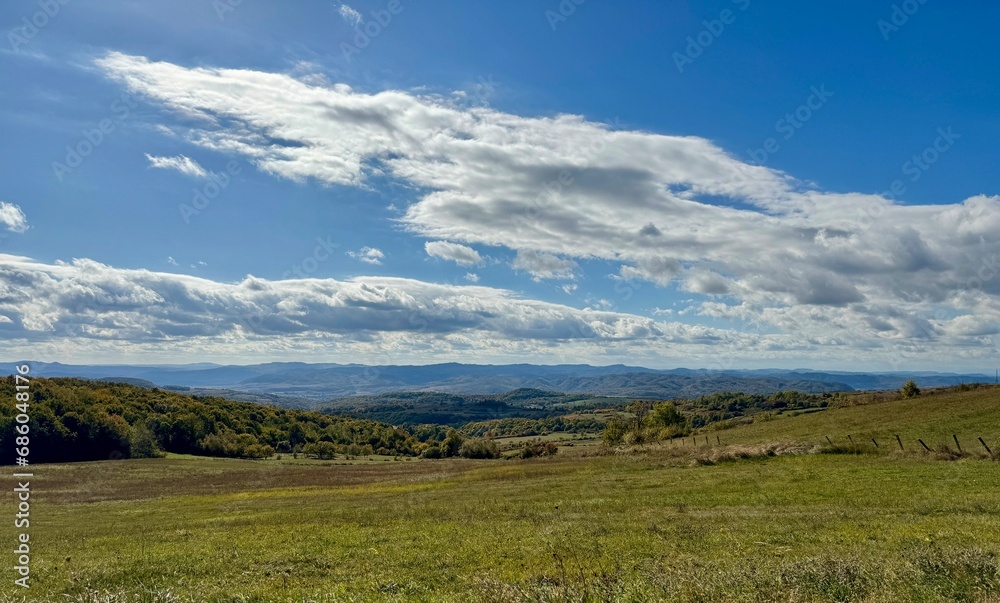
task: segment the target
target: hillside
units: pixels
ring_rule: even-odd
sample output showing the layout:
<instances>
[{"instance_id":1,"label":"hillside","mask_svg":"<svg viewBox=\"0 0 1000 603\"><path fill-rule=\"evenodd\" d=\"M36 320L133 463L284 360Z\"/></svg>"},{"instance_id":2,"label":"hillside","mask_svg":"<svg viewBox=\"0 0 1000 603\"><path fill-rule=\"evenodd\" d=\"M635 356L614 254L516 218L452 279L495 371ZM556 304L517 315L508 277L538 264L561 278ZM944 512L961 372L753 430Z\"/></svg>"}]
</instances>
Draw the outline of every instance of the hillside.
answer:
<instances>
[{"instance_id":1,"label":"hillside","mask_svg":"<svg viewBox=\"0 0 1000 603\"><path fill-rule=\"evenodd\" d=\"M31 380L29 402L25 410L29 418L31 463L96 460L159 456L163 452L232 457L261 458L282 452L321 447L324 453L402 455L418 455L427 444L404 430L372 420L332 416L316 412L292 410L224 399L193 396L121 383L112 383L67 378ZM0 405L0 462L14 463L16 414L21 411L12 404ZM14 379L0 377L0 396L13 401L15 392Z\"/></svg>"},{"instance_id":2,"label":"hillside","mask_svg":"<svg viewBox=\"0 0 1000 603\"><path fill-rule=\"evenodd\" d=\"M979 387L955 388L940 391L928 390L913 398L900 398L893 393L888 394L894 399L878 402L878 396L857 394L845 397L841 405L820 411L797 415L793 413L774 415L773 420L759 421L719 432L714 431L719 425L709 425L701 433L720 434L725 443L745 444L779 442L824 444L828 435L835 443L846 444L848 434L858 443L875 448L870 439L875 438L883 448L899 449L894 436L899 435L908 449L919 448L918 437L931 447L944 444L954 446L953 434L958 435L964 447L971 450L983 450L976 438L981 437L996 451L1000 452L1000 386L984 385Z\"/></svg>"},{"instance_id":3,"label":"hillside","mask_svg":"<svg viewBox=\"0 0 1000 603\"><path fill-rule=\"evenodd\" d=\"M598 397L594 398L584 395L575 395L528 388L523 388L499 394L469 394L463 395L439 392L406 392L386 393L374 396L357 396L333 399L327 403L325 411L334 414L373 419L397 425L437 424L458 427L468 423L513 418L540 419L556 417L578 409L589 409L619 405L623 403L623 398Z\"/></svg>"},{"instance_id":4,"label":"hillside","mask_svg":"<svg viewBox=\"0 0 1000 603\"><path fill-rule=\"evenodd\" d=\"M70 365L58 363L31 362L33 375L48 377L74 377L92 379L139 380L165 388L214 388L274 396L273 403L300 408L303 399L318 400L339 397L409 391L433 391L460 394L495 394L522 388L529 388L592 395L657 398L692 397L723 391L767 393L791 389L807 392L844 391L858 388L856 384L887 383L886 387L898 387L907 377L899 374L811 373L807 371L770 370L762 371L726 371L676 368L659 370L627 365L594 366L586 365L481 365L454 363L410 366L402 365L370 366L347 364L285 362L224 366L209 364L177 365ZM924 375L917 379L922 387L979 380L959 375Z\"/></svg>"}]
</instances>

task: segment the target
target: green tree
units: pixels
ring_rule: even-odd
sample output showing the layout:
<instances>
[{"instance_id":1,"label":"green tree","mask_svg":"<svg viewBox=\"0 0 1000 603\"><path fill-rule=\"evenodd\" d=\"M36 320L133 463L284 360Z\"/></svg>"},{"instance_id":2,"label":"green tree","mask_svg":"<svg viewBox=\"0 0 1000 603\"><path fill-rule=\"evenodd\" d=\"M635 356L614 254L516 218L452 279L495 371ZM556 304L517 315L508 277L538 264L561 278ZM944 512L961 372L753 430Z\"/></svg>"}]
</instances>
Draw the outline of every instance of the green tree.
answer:
<instances>
[{"instance_id":1,"label":"green tree","mask_svg":"<svg viewBox=\"0 0 1000 603\"><path fill-rule=\"evenodd\" d=\"M159 443L151 430L144 424L136 424L130 431L130 449L132 458L158 458L164 456L163 452L160 450Z\"/></svg>"},{"instance_id":2,"label":"green tree","mask_svg":"<svg viewBox=\"0 0 1000 603\"><path fill-rule=\"evenodd\" d=\"M603 440L606 445L612 446L620 444L629 429L628 423L621 419L616 417L611 419L607 422L603 431Z\"/></svg>"},{"instance_id":3,"label":"green tree","mask_svg":"<svg viewBox=\"0 0 1000 603\"><path fill-rule=\"evenodd\" d=\"M476 459L492 459L499 457L499 450L497 445L494 441L481 438L469 438L462 443L459 450L459 455L465 458Z\"/></svg>"},{"instance_id":4,"label":"green tree","mask_svg":"<svg viewBox=\"0 0 1000 603\"><path fill-rule=\"evenodd\" d=\"M920 395L920 390L917 386L914 380L910 379L901 387L901 392L903 396L908 398L913 397Z\"/></svg>"},{"instance_id":5,"label":"green tree","mask_svg":"<svg viewBox=\"0 0 1000 603\"><path fill-rule=\"evenodd\" d=\"M455 429L450 429L447 434L446 438L441 442L441 449L444 456L452 457L458 455L461 447L464 441L464 437Z\"/></svg>"},{"instance_id":6,"label":"green tree","mask_svg":"<svg viewBox=\"0 0 1000 603\"><path fill-rule=\"evenodd\" d=\"M651 426L658 427L669 427L676 426L680 427L685 426L687 422L685 418L672 402L659 402L654 405L648 419Z\"/></svg>"},{"instance_id":7,"label":"green tree","mask_svg":"<svg viewBox=\"0 0 1000 603\"><path fill-rule=\"evenodd\" d=\"M635 425L637 429L641 427L646 416L652 407L652 403L644 401L634 401L626 406L626 411L635 415Z\"/></svg>"}]
</instances>

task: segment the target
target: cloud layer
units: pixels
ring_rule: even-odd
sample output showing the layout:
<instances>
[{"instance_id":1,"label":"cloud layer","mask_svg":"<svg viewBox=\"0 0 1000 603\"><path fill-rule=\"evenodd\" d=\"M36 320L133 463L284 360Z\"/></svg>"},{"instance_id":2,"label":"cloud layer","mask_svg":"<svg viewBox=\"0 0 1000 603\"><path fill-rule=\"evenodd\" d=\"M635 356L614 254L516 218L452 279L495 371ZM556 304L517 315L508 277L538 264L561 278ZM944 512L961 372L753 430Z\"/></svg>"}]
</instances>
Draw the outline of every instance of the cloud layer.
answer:
<instances>
[{"instance_id":1,"label":"cloud layer","mask_svg":"<svg viewBox=\"0 0 1000 603\"><path fill-rule=\"evenodd\" d=\"M704 138L619 130L575 116L523 117L486 108L457 105L445 98L395 91L365 94L341 84L324 87L286 75L243 70L191 68L113 53L98 60L99 67L123 85L192 120L187 140L201 147L244 156L266 172L296 181L312 179L323 184L365 187L374 176L396 178L426 192L405 211L402 221L414 233L432 240L427 253L450 257L474 244L506 247L518 253L513 267L540 279L571 279L580 260L600 259L619 264L615 277L623 282L641 280L694 293L702 318L738 323L743 330L783 334L805 349L817 345L859 353L893 346L915 354L978 357L994 353L1000 317L998 265L1000 254L1000 197L981 196L946 205L906 206L879 195L816 191L773 169L746 164Z\"/></svg>"},{"instance_id":2,"label":"cloud layer","mask_svg":"<svg viewBox=\"0 0 1000 603\"><path fill-rule=\"evenodd\" d=\"M377 349L384 353L451 355L458 357L467 352L495 355L537 353L560 343L594 351L609 343L670 348L713 345L734 339L749 345L752 338L712 329L660 322L644 317L620 313L580 310L556 304L524 299L507 290L476 286L442 285L401 278L361 277L349 280L309 279L270 281L249 276L237 283L221 283L186 275L116 268L86 259L46 264L20 256L0 255L0 334L10 348L32 350L40 344L73 341L81 346L122 345L176 352L191 346L240 355L264 348L279 357L282 350L296 347L314 353L357 353Z\"/></svg>"}]
</instances>

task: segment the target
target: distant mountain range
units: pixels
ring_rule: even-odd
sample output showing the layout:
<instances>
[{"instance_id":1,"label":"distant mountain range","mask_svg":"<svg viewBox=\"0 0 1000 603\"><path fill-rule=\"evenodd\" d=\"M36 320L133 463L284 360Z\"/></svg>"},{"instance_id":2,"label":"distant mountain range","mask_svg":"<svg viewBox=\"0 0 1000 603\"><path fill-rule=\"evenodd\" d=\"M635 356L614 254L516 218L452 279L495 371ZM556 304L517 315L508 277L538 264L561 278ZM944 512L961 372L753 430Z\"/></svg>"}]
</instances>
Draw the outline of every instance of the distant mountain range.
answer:
<instances>
[{"instance_id":1,"label":"distant mountain range","mask_svg":"<svg viewBox=\"0 0 1000 603\"><path fill-rule=\"evenodd\" d=\"M767 394L783 390L795 390L811 393L852 390L897 389L908 379L914 379L920 387L934 387L976 382L993 382L993 375L921 372L865 373L795 369L730 370L680 369L657 370L625 365L602 366L578 365L480 365L451 363L416 366L381 366L293 363L282 362L242 366L204 363L181 365L74 365L29 361L34 376L119 380L142 385L177 389L190 388L203 395L206 389L220 389L251 394L259 400L280 401L282 397L295 398L299 401L406 391L432 391L465 394L493 394L524 388L590 395L653 398L695 397L715 392L732 391Z\"/></svg>"}]
</instances>

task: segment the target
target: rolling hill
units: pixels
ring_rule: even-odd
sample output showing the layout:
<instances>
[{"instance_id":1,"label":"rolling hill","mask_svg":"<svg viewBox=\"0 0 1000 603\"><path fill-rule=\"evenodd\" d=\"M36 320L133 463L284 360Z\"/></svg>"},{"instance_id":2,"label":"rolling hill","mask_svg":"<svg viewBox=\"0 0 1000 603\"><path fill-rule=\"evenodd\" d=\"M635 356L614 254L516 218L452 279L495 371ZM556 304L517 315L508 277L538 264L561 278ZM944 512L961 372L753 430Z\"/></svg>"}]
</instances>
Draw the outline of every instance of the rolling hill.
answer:
<instances>
[{"instance_id":1,"label":"rolling hill","mask_svg":"<svg viewBox=\"0 0 1000 603\"><path fill-rule=\"evenodd\" d=\"M957 435L965 449L983 451L977 438L982 436L995 452L1000 452L1000 387L991 384L978 387L961 387L938 391L930 390L916 397L865 403L865 396L856 396L859 404L831 408L817 412L777 415L772 420L755 422L716 433L710 425L703 430L702 434L720 434L724 442L729 444L790 443L825 444L828 435L835 444L847 444L849 435L857 444L873 448L872 437L888 450L899 449L895 437L898 433L906 449L920 449L919 438L932 448L942 445L954 446L953 435Z\"/></svg>"}]
</instances>

